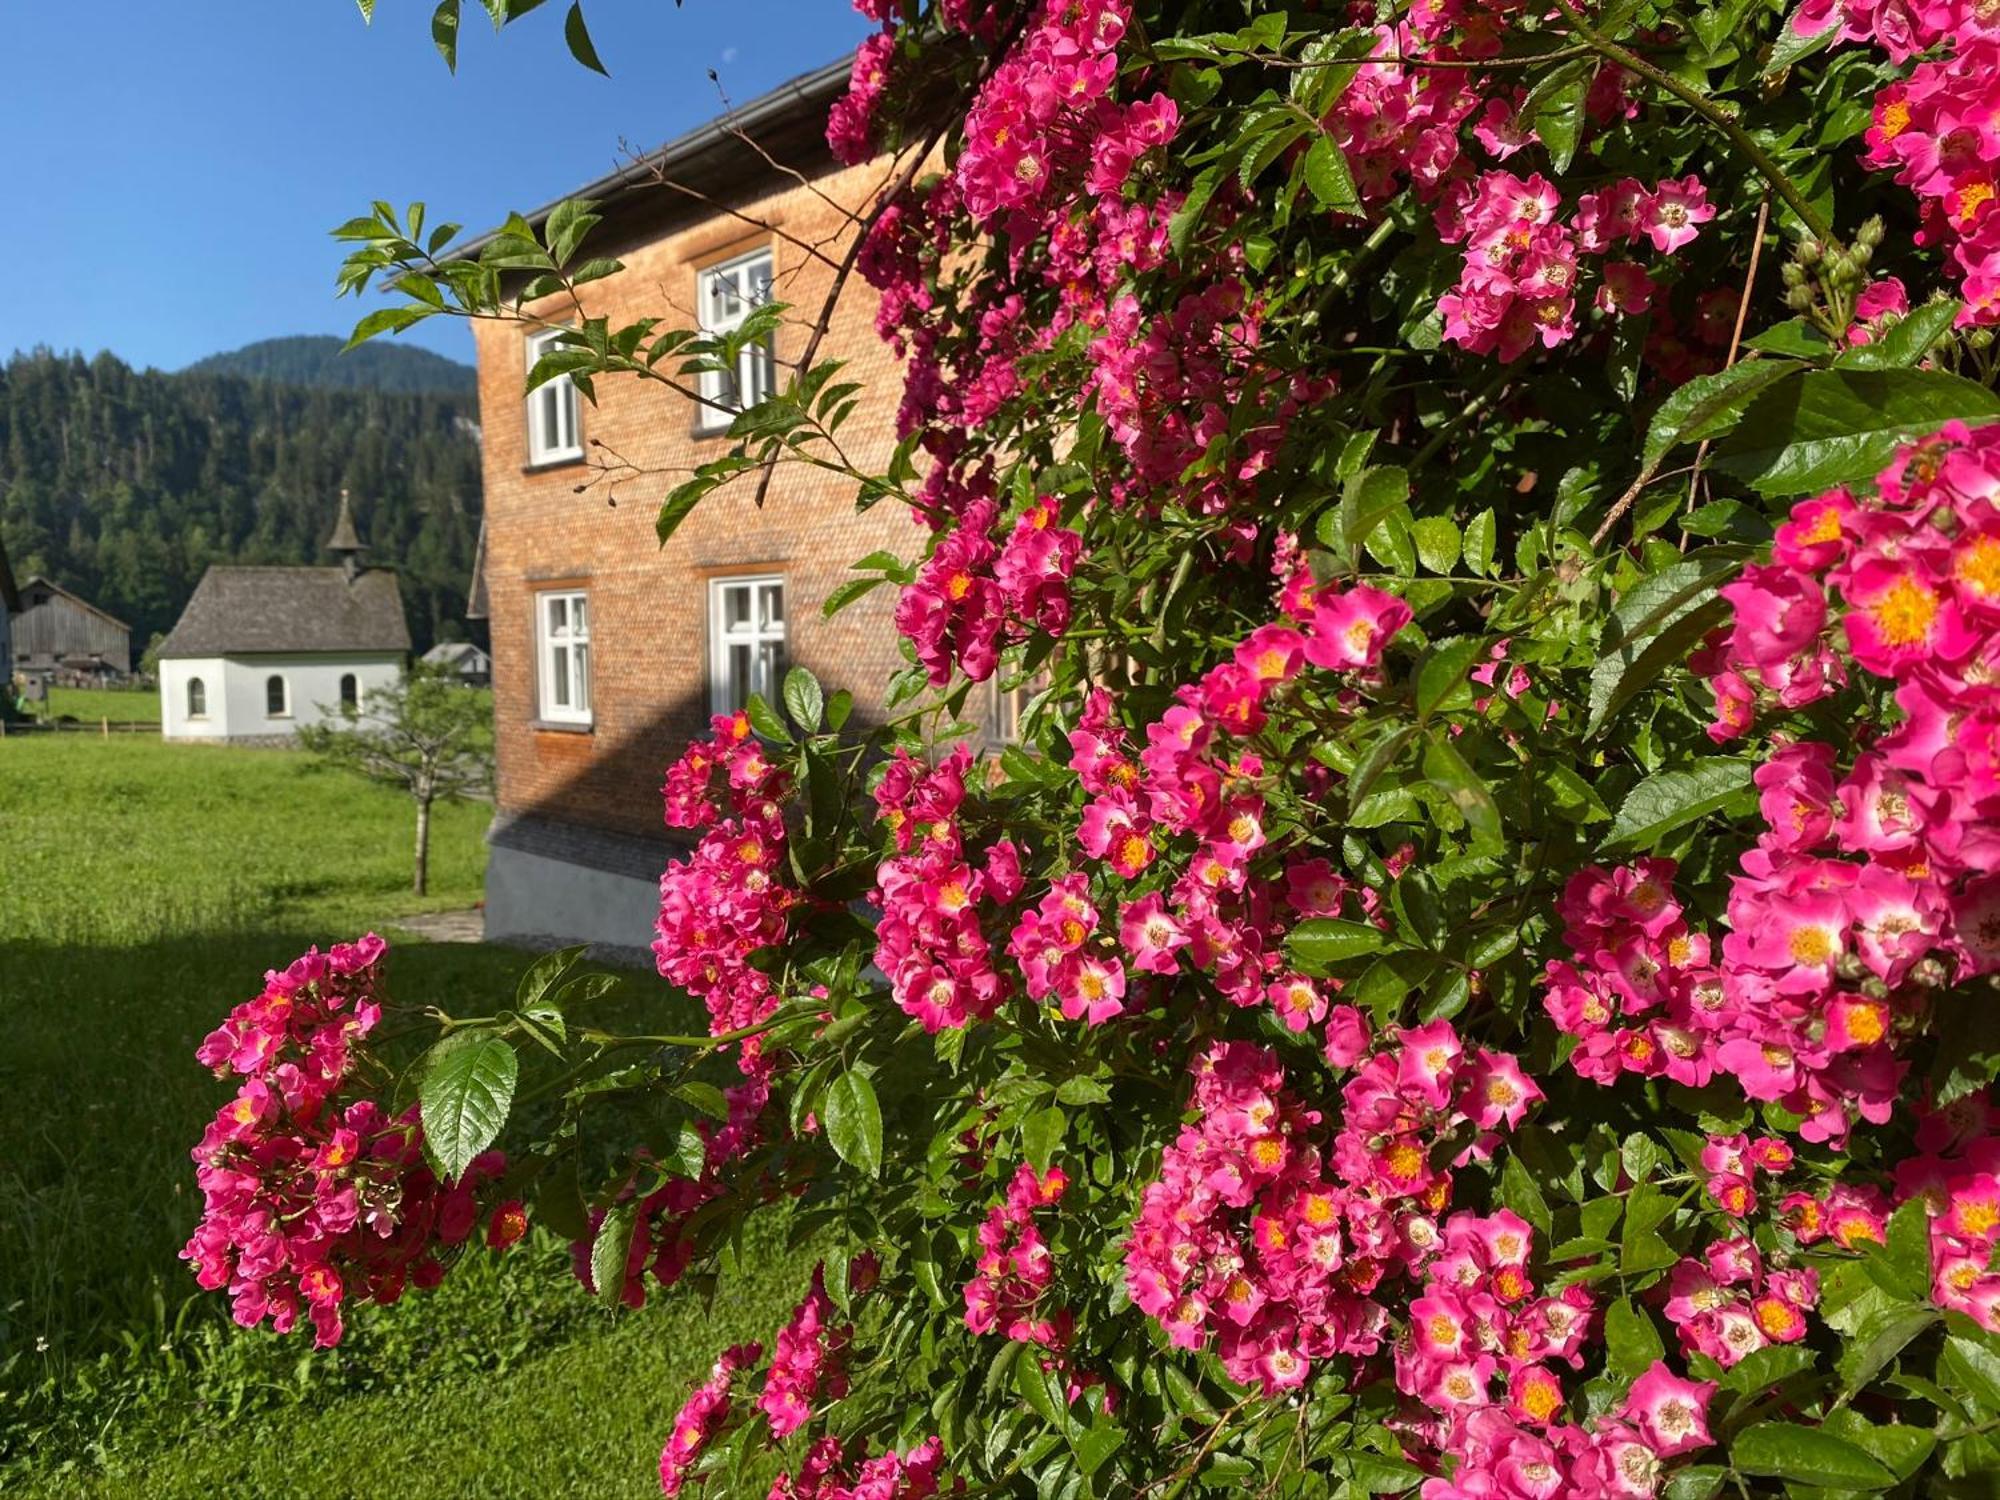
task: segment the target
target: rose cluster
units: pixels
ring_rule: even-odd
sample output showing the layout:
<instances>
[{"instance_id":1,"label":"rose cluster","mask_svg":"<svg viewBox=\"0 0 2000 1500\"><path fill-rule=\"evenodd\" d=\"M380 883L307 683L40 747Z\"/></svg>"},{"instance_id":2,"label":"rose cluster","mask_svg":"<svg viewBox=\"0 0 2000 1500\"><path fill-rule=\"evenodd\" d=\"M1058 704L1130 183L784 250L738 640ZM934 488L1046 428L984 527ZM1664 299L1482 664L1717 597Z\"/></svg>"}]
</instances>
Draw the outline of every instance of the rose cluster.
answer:
<instances>
[{"instance_id":1,"label":"rose cluster","mask_svg":"<svg viewBox=\"0 0 2000 1500\"><path fill-rule=\"evenodd\" d=\"M998 519L998 505L985 497L969 503L898 600L895 617L898 631L910 640L935 685L948 683L955 667L977 682L988 679L997 667L1001 647L1024 640L1034 628L1059 639L1066 631L1070 616L1069 580L1082 551L1082 535L1059 524L1059 504L1053 497L1042 497L1019 516L1003 544L995 544L990 534Z\"/></svg>"},{"instance_id":2,"label":"rose cluster","mask_svg":"<svg viewBox=\"0 0 2000 1500\"><path fill-rule=\"evenodd\" d=\"M1560 1026L1581 1039L1571 1062L1601 1082L1628 1071L1699 1085L1718 1069L1734 1075L1748 1095L1802 1115L1805 1139L1842 1141L1855 1117L1886 1121L1907 1067L1896 1055L1898 1037L1921 1026L1937 987L2000 967L2000 632L2000 431L1949 425L1936 437L1902 448L1866 502L1841 490L1799 503L1777 533L1770 564L1750 567L1722 592L1736 612L1696 665L1715 682L1721 738L1749 726L1757 681L1792 708L1828 693L1852 665L1892 684L1903 719L1841 771L1834 747L1811 741L1783 744L1754 772L1764 826L1731 882L1727 933L1718 944L1683 920L1668 862L1645 862L1624 872L1580 871L1559 906L1575 963L1551 962L1548 1007Z\"/></svg>"},{"instance_id":3,"label":"rose cluster","mask_svg":"<svg viewBox=\"0 0 2000 1500\"><path fill-rule=\"evenodd\" d=\"M1795 14L1792 25L1801 36L1817 36L1838 23L1840 40L1872 42L1897 64L1949 42L1946 53L1921 61L1907 77L1888 84L1874 98L1863 163L1889 172L1918 197L1922 221L1919 241L1945 251L1949 270L1960 280L1964 303L1956 319L1961 327L2000 323L2000 217L1994 201L2000 186L2000 128L1995 125L1992 81L2000 64L2000 18L1989 5L1960 0L1809 0Z\"/></svg>"},{"instance_id":4,"label":"rose cluster","mask_svg":"<svg viewBox=\"0 0 2000 1500\"><path fill-rule=\"evenodd\" d=\"M1696 237L1698 226L1716 216L1697 177L1662 181L1650 190L1634 179L1623 179L1580 199L1573 224L1561 221L1558 189L1537 174L1524 180L1507 171L1491 169L1446 201L1438 216L1445 241L1466 245L1458 285L1439 300L1444 337L1475 353L1493 354L1505 362L1517 359L1537 343L1551 349L1574 336L1580 254L1606 255L1644 238L1662 255L1677 251ZM1620 315L1648 312L1657 288L1651 274L1634 260L1605 261L1596 300L1601 310Z\"/></svg>"},{"instance_id":5,"label":"rose cluster","mask_svg":"<svg viewBox=\"0 0 2000 1500\"><path fill-rule=\"evenodd\" d=\"M692 742L668 773L664 791L668 827L708 829L687 859L669 865L661 878L657 936L653 946L660 974L703 1000L717 1036L756 1025L776 1009L779 999L766 975L750 963L751 954L782 941L798 894L782 881L787 836L779 805L788 788L786 774L767 761L744 713L716 716L711 740ZM756 1075L763 1067L758 1037L745 1039L738 1058L744 1073ZM732 817L725 817L712 787L719 780L726 785Z\"/></svg>"},{"instance_id":6,"label":"rose cluster","mask_svg":"<svg viewBox=\"0 0 2000 1500\"><path fill-rule=\"evenodd\" d=\"M1705 1413L1716 1386L1676 1376L1664 1362L1656 1362L1633 1382L1616 1416L1605 1414L1583 1423L1563 1419L1568 1398L1556 1365L1581 1370L1595 1313L1590 1294L1574 1284L1555 1296L1537 1296L1528 1268L1534 1237L1529 1224L1504 1210L1489 1217L1456 1214L1443 1225L1442 1247L1427 1267L1423 1292L1409 1304L1409 1336L1396 1346L1396 1386L1429 1416L1409 1417L1407 1438L1449 1464L1450 1477L1426 1481L1422 1500L1547 1500L1560 1495L1648 1496L1657 1493L1669 1463L1712 1444Z\"/></svg>"},{"instance_id":7,"label":"rose cluster","mask_svg":"<svg viewBox=\"0 0 2000 1500\"><path fill-rule=\"evenodd\" d=\"M944 1457L942 1441L934 1435L903 1453L889 1452L869 1460L864 1444L856 1443L852 1454L838 1437L827 1435L814 1443L798 1473L781 1475L769 1489L767 1500L926 1500L939 1493ZM963 1482L954 1482L951 1493L962 1491Z\"/></svg>"},{"instance_id":8,"label":"rose cluster","mask_svg":"<svg viewBox=\"0 0 2000 1500\"><path fill-rule=\"evenodd\" d=\"M695 1212L724 1194L731 1185L723 1181L722 1170L744 1157L761 1138L760 1126L769 1098L769 1086L760 1076L723 1090L727 1117L719 1123L701 1119L694 1124L704 1146L703 1170L699 1177L673 1176L638 1200L618 1300L634 1310L644 1305L648 1272L664 1288L672 1287L687 1270L694 1253L690 1221ZM600 1209L591 1211L591 1237L571 1245L572 1271L580 1283L594 1294L599 1290L591 1265L593 1245L608 1215ZM637 1189L628 1185L620 1201L631 1200Z\"/></svg>"},{"instance_id":9,"label":"rose cluster","mask_svg":"<svg viewBox=\"0 0 2000 1500\"><path fill-rule=\"evenodd\" d=\"M204 1289L228 1289L236 1322L252 1327L268 1318L279 1333L290 1332L303 1311L323 1348L341 1340L345 1301L395 1302L407 1286L435 1287L447 1269L440 1252L469 1241L481 1218L480 1189L501 1175L505 1160L496 1152L477 1157L457 1183L441 1184L424 1162L422 1130L415 1107L394 1118L361 1088L359 1046L382 1015L378 962L387 945L372 933L354 943L310 950L284 969L269 972L259 997L238 1006L199 1047L196 1057L218 1075L243 1078L235 1098L223 1106L192 1153L204 1204L203 1219L182 1252ZM517 1203L495 1212L488 1240L502 1248L526 1229Z\"/></svg>"},{"instance_id":10,"label":"rose cluster","mask_svg":"<svg viewBox=\"0 0 2000 1500\"><path fill-rule=\"evenodd\" d=\"M811 1419L815 1399L838 1400L847 1394L843 1355L854 1334L852 1325L836 1325L833 1304L825 1289L823 1264L815 1267L808 1295L798 1305L790 1322L776 1335L771 1365L758 1403L775 1437L786 1437Z\"/></svg>"},{"instance_id":11,"label":"rose cluster","mask_svg":"<svg viewBox=\"0 0 2000 1500\"><path fill-rule=\"evenodd\" d=\"M1035 1343L1059 1350L1068 1342L1072 1319L1067 1308L1045 1309L1041 1302L1053 1279L1054 1267L1050 1249L1035 1221L1037 1211L1058 1204L1067 1186L1067 1175L1058 1167L1040 1173L1029 1163L1021 1163L1010 1180L1001 1203L992 1206L978 1231L979 1254L974 1275L963 1288L965 1327L976 1336L998 1330L1009 1340Z\"/></svg>"},{"instance_id":12,"label":"rose cluster","mask_svg":"<svg viewBox=\"0 0 2000 1500\"><path fill-rule=\"evenodd\" d=\"M1284 970L1277 954L1284 934L1266 882L1250 879L1251 863L1267 846L1263 759L1241 744L1265 725L1267 703L1309 665L1354 673L1374 672L1389 641L1412 617L1407 603L1380 590L1321 590L1300 604L1306 618L1260 627L1236 646L1230 658L1175 692L1176 704L1145 729L1146 746L1136 752L1107 695L1093 696L1070 735L1071 765L1088 797L1077 830L1078 845L1122 883L1139 880L1172 838L1191 838L1192 849L1174 851L1172 883L1137 896L1119 909L1117 948L1097 935L1099 919L1085 871L1060 877L1015 929L1009 945L1033 996L1054 996L1067 1018L1101 1022L1124 1011L1130 974L1165 977L1180 973L1183 958L1210 975L1223 995L1239 1007L1270 1004L1289 1028L1300 1032L1328 1016L1327 998L1313 980ZM1287 902L1302 915L1332 915L1339 910L1346 886L1323 859L1301 859L1286 866Z\"/></svg>"},{"instance_id":13,"label":"rose cluster","mask_svg":"<svg viewBox=\"0 0 2000 1500\"><path fill-rule=\"evenodd\" d=\"M999 971L979 913L982 902L1004 907L1018 895L1021 885L1018 852L1010 840L995 841L972 865L958 818L972 761L970 749L960 744L934 767L898 748L874 790L879 819L889 830L896 852L880 861L874 899L880 913L876 929L875 965L889 978L894 1001L932 1033L990 1016L1009 992L1008 979Z\"/></svg>"},{"instance_id":14,"label":"rose cluster","mask_svg":"<svg viewBox=\"0 0 2000 1500\"><path fill-rule=\"evenodd\" d=\"M1768 1345L1802 1341L1810 1329L1807 1314L1819 1303L1818 1275L1811 1267L1774 1269L1767 1265L1765 1255L1748 1236L1737 1236L1709 1242L1699 1256L1682 1259L1671 1269L1666 1286L1665 1317L1676 1327L1683 1351L1705 1355L1727 1368Z\"/></svg>"},{"instance_id":15,"label":"rose cluster","mask_svg":"<svg viewBox=\"0 0 2000 1500\"><path fill-rule=\"evenodd\" d=\"M1441 1248L1437 1216L1451 1199L1451 1172L1429 1165L1435 1147L1467 1123L1475 1136L1451 1165L1490 1154L1497 1126L1515 1124L1540 1093L1510 1057L1483 1051L1470 1058L1447 1021L1402 1033L1370 1058L1345 1087L1344 1113L1328 1155L1321 1115L1291 1092L1275 1053L1244 1041L1217 1044L1195 1064L1192 1104L1199 1116L1166 1151L1159 1178L1148 1186L1126 1246L1126 1286L1135 1305L1157 1319L1176 1347L1203 1348L1213 1339L1230 1378L1273 1392L1303 1384L1316 1358L1379 1353L1393 1335L1395 1306L1376 1292L1388 1277L1417 1275Z\"/></svg>"}]
</instances>

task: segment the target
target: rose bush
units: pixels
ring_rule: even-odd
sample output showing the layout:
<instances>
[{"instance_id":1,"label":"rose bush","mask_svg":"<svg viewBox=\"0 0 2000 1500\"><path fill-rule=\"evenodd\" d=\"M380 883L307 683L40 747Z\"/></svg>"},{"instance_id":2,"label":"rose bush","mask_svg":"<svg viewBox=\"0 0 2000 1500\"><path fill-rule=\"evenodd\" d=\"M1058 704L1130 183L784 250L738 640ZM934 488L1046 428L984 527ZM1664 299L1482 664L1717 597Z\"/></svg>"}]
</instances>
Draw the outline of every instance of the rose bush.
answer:
<instances>
[{"instance_id":1,"label":"rose bush","mask_svg":"<svg viewBox=\"0 0 2000 1500\"><path fill-rule=\"evenodd\" d=\"M662 1397L662 1486L740 1492L742 1464L776 1450L774 1496L1364 1494L1489 1497L1990 1492L2000 1471L2000 1125L1988 1089L2000 1066L2000 444L1991 325L2000 321L2000 14L1979 3L1467 3L1329 7L1093 0L991 6L861 3L879 24L828 127L843 160L899 152L889 189L856 226L854 261L904 362L899 451L857 494L910 507L913 561L878 553L828 607L889 584L910 657L877 724L799 670L666 769L665 819L697 842L662 878L658 966L708 1008L711 1036L612 1036L587 1024L598 983L566 952L538 962L510 1010L459 1019L411 1081L419 1111L346 1103L389 1200L367 1221L315 1207L246 1236L226 1194L189 1254L251 1316L308 1302L326 1337L342 1295L444 1260L428 1246L515 1195L577 1246L578 1278L608 1300L714 1279L749 1216L784 1210L826 1253L789 1326L726 1352L677 1416ZM385 206L347 226L349 290L389 277L404 299L364 319L358 338L441 314L501 317L617 269L581 253L595 216L574 203L464 259ZM714 491L794 462L848 469L835 435L855 397L811 335L784 391L733 418L734 450L667 495L661 536ZM773 307L730 336L585 318L530 375L645 379L683 390L776 324ZM299 1165L342 1095L248 1084L286 1194L328 1202ZM1023 743L979 751L959 718L974 681L1027 688ZM525 1062L559 1119L490 1162ZM212 1176L244 1150L228 1110L200 1154ZM741 1076L723 1089L690 1072L721 1053Z\"/></svg>"}]
</instances>

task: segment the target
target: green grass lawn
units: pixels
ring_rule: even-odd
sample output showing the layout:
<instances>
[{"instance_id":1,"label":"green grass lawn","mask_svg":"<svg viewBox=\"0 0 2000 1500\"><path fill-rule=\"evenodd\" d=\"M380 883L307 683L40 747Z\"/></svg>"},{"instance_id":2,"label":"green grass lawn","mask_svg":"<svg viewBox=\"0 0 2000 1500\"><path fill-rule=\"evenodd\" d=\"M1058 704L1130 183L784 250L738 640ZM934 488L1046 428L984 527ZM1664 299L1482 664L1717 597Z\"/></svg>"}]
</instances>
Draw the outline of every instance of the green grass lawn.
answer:
<instances>
[{"instance_id":1,"label":"green grass lawn","mask_svg":"<svg viewBox=\"0 0 2000 1500\"><path fill-rule=\"evenodd\" d=\"M642 1314L616 1317L592 1304L569 1277L565 1248L541 1231L507 1257L471 1255L435 1293L358 1311L339 1350L314 1354L307 1339L234 1330L221 1295L200 1292L176 1256L199 1211L187 1152L228 1090L193 1062L192 1049L229 1007L305 946L379 927L393 940L387 974L393 998L468 1011L503 1002L527 959L502 949L395 941L394 918L419 909L469 906L479 898L486 807L441 809L427 901L408 895L410 810L406 800L287 753L78 736L0 740L0 1184L0 1489L12 1494L194 1496L356 1495L393 1487L402 1496L647 1493L659 1445L684 1392L726 1340L770 1336L800 1292L805 1269L773 1239L724 1290L713 1326L687 1301L660 1296ZM635 975L616 1004L677 1027L690 1019L657 979Z\"/></svg>"},{"instance_id":2,"label":"green grass lawn","mask_svg":"<svg viewBox=\"0 0 2000 1500\"><path fill-rule=\"evenodd\" d=\"M114 723L137 722L158 724L162 718L158 689L52 687L46 702L33 708L39 717L71 716L85 723L94 724L107 718Z\"/></svg>"}]
</instances>

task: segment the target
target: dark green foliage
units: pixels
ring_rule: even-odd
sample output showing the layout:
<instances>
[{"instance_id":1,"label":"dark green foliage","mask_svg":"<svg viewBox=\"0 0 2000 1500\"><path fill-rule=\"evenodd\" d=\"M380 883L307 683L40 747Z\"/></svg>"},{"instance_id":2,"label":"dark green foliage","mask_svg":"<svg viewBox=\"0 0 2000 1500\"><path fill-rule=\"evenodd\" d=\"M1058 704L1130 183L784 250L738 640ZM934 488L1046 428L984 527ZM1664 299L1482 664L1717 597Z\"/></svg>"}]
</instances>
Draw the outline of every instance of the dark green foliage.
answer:
<instances>
[{"instance_id":1,"label":"dark green foliage","mask_svg":"<svg viewBox=\"0 0 2000 1500\"><path fill-rule=\"evenodd\" d=\"M237 376L304 388L473 397L477 386L476 369L419 347L392 344L370 345L342 353L343 339L330 335L304 335L264 340L193 362L182 373L192 375Z\"/></svg>"},{"instance_id":2,"label":"dark green foliage","mask_svg":"<svg viewBox=\"0 0 2000 1500\"><path fill-rule=\"evenodd\" d=\"M134 655L172 625L210 563L330 564L322 545L332 530L340 488L348 488L373 562L398 568L414 645L421 652L463 618L482 501L476 404L456 397L302 389L232 376L137 372L107 352L92 359L37 350L0 364L0 530L17 576L46 573L132 625Z\"/></svg>"}]
</instances>

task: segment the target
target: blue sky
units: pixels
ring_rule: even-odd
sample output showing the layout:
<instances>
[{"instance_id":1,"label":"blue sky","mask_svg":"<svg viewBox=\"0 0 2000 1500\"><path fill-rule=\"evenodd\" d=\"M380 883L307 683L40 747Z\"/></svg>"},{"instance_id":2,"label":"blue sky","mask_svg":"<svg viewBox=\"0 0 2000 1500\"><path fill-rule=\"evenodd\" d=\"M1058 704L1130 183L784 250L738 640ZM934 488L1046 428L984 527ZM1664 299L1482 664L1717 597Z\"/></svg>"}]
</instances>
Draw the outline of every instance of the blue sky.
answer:
<instances>
[{"instance_id":1,"label":"blue sky","mask_svg":"<svg viewBox=\"0 0 2000 1500\"><path fill-rule=\"evenodd\" d=\"M257 339L293 333L347 332L367 305L332 296L339 249L325 232L379 198L428 201L433 224L448 216L473 230L577 188L621 163L621 143L647 149L720 112L711 67L736 103L836 57L862 39L867 25L839 0L585 0L608 80L575 65L562 45L563 0L552 0L496 37L474 0L467 0L456 78L429 45L430 0L378 0L373 26L364 26L353 0L98 0L98 4L0 4L0 52L9 62L0 144L16 289L0 303L0 348L109 349L134 364L168 369ZM403 337L469 362L472 342L462 325L435 319Z\"/></svg>"}]
</instances>

